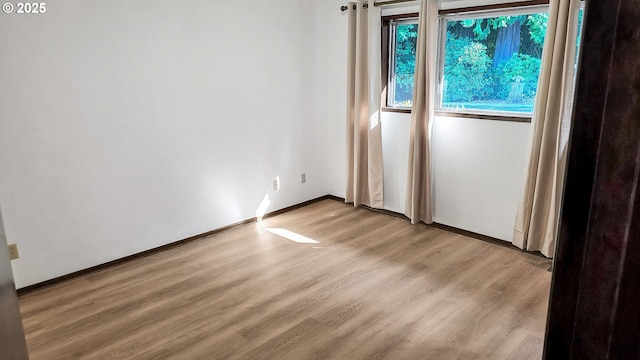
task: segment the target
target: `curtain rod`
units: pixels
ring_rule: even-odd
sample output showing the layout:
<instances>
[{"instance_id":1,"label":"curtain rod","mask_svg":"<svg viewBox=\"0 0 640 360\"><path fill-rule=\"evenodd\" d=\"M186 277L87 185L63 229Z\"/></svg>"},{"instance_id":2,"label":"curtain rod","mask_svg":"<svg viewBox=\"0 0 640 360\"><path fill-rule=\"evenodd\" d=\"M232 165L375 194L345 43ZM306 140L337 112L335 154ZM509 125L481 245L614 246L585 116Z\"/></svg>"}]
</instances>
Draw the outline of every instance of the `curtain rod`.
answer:
<instances>
[{"instance_id":1,"label":"curtain rod","mask_svg":"<svg viewBox=\"0 0 640 360\"><path fill-rule=\"evenodd\" d=\"M379 1L374 3L374 6L378 7L381 6L397 4L402 3L411 2L415 2L419 0L389 0L387 1ZM344 11L348 10L348 6L341 6L341 11ZM364 8L368 8L368 4L364 3ZM354 11L356 9L356 5L354 3L353 7Z\"/></svg>"},{"instance_id":2,"label":"curtain rod","mask_svg":"<svg viewBox=\"0 0 640 360\"><path fill-rule=\"evenodd\" d=\"M349 9L349 8L350 7L342 5L344 6L341 6L340 10L344 12L345 11ZM366 2L364 5L363 3L363 8L368 8L368 4ZM357 5L355 3L353 6L353 10L356 10Z\"/></svg>"}]
</instances>

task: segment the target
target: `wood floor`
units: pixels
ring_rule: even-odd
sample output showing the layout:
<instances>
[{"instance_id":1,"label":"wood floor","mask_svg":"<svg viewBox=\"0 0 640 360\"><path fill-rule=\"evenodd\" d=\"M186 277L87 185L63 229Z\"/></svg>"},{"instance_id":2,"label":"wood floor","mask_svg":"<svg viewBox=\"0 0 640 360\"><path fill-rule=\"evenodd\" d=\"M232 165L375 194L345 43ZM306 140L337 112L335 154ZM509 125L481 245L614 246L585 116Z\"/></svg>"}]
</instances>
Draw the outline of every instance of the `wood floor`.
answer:
<instances>
[{"instance_id":1,"label":"wood floor","mask_svg":"<svg viewBox=\"0 0 640 360\"><path fill-rule=\"evenodd\" d=\"M549 260L423 225L412 226L405 220L364 209L357 209L333 200L325 200L297 210L129 262L20 297L21 310L31 359L368 359L541 359L550 281ZM320 243L296 243L274 233L282 229L316 240Z\"/></svg>"}]
</instances>

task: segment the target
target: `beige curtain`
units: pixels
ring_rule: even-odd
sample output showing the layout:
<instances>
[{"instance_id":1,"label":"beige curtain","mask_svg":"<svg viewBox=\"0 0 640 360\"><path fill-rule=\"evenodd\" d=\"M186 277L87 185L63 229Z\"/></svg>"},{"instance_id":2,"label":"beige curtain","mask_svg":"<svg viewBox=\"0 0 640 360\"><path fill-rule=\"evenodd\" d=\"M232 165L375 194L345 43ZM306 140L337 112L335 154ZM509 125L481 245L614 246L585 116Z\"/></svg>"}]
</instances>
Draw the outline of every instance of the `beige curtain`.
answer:
<instances>
[{"instance_id":1,"label":"beige curtain","mask_svg":"<svg viewBox=\"0 0 640 360\"><path fill-rule=\"evenodd\" d=\"M413 224L423 221L428 224L432 223L431 158L430 140L434 109L434 99L436 79L438 18L438 0L421 0L418 33L418 42L414 80L414 89L411 118L410 146L409 153L407 191L405 214L410 218Z\"/></svg>"},{"instance_id":2,"label":"beige curtain","mask_svg":"<svg viewBox=\"0 0 640 360\"><path fill-rule=\"evenodd\" d=\"M374 6L374 0L358 0L358 3L349 3L349 16L347 110L347 179L346 202L353 202L354 206L365 205L376 208L383 208L383 183L382 140L380 118L381 96L381 17L380 8ZM364 3L368 3L368 8L364 8Z\"/></svg>"},{"instance_id":3,"label":"beige curtain","mask_svg":"<svg viewBox=\"0 0 640 360\"><path fill-rule=\"evenodd\" d=\"M531 127L530 146L530 155L523 193L517 215L514 231L514 245L529 251L539 251L547 257L554 256L563 188L566 157L566 150L572 103L574 80L574 69L578 16L580 5L580 0L550 0L548 26L542 58L541 70Z\"/></svg>"}]
</instances>

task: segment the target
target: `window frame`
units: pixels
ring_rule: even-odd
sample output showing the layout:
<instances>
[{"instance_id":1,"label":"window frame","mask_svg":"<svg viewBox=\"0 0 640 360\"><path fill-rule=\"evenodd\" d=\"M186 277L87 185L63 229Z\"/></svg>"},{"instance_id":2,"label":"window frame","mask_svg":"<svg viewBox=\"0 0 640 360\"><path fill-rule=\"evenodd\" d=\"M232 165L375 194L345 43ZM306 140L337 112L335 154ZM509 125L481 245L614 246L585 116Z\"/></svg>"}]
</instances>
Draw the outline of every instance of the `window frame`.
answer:
<instances>
[{"instance_id":1,"label":"window frame","mask_svg":"<svg viewBox=\"0 0 640 360\"><path fill-rule=\"evenodd\" d=\"M381 53L382 57L381 61L382 73L382 97L381 101L382 107L381 111L404 113L410 113L412 108L408 107L390 106L389 101L390 91L389 87L391 83L392 70L391 66L395 65L391 58L394 53L391 48L395 43L395 38L392 37L392 30L391 26L393 22L402 22L415 20L417 22L420 14L416 12L384 16L382 17L381 42L382 49Z\"/></svg>"},{"instance_id":2,"label":"window frame","mask_svg":"<svg viewBox=\"0 0 640 360\"><path fill-rule=\"evenodd\" d=\"M441 30L443 22L442 18L446 16L458 16L466 14L475 14L497 12L513 13L521 9L529 9L533 7L546 7L548 12L549 0L527 0L503 3L445 9L440 9L438 13L438 39L438 59L442 59L442 65L437 64L436 74L438 78L436 86L436 105L440 105L440 84L444 69L444 44L439 43L446 38L446 29L443 34ZM390 31L389 24L391 20L400 20L420 17L418 12L414 12L382 16L381 41L382 88L381 103L383 112L393 112L411 114L412 107L393 107L388 105L388 93L387 89L390 84L389 78L390 74L390 48L392 44L390 37ZM441 106L435 106L435 115L439 116L463 118L470 118L482 120L493 120L531 123L532 113L517 113L513 116L506 112L490 113L483 111L466 110L462 111L450 111L453 109L442 109Z\"/></svg>"},{"instance_id":3,"label":"window frame","mask_svg":"<svg viewBox=\"0 0 640 360\"><path fill-rule=\"evenodd\" d=\"M533 113L500 111L501 110L461 109L452 109L443 107L443 98L444 68L446 49L446 32L447 22L453 20L457 21L469 19L486 18L502 16L520 15L549 12L549 7L548 2L536 1L537 2L525 3L520 5L508 4L510 6L496 7L490 9L480 8L469 8L454 10L442 11L439 13L438 34L438 60L436 74L437 79L435 99L435 115L451 117L473 118L519 122L531 122Z\"/></svg>"}]
</instances>

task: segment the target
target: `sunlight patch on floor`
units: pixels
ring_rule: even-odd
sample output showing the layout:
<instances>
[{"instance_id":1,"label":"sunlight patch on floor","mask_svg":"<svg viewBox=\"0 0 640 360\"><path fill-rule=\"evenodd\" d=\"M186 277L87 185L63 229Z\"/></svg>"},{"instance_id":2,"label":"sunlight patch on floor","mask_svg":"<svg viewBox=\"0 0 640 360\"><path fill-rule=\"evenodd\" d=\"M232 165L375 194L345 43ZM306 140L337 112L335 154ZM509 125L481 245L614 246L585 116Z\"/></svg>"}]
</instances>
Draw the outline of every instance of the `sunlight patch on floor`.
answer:
<instances>
[{"instance_id":1,"label":"sunlight patch on floor","mask_svg":"<svg viewBox=\"0 0 640 360\"><path fill-rule=\"evenodd\" d=\"M308 244L319 244L320 242L310 238L291 231L286 229L280 228L264 228L264 230L297 243Z\"/></svg>"}]
</instances>

